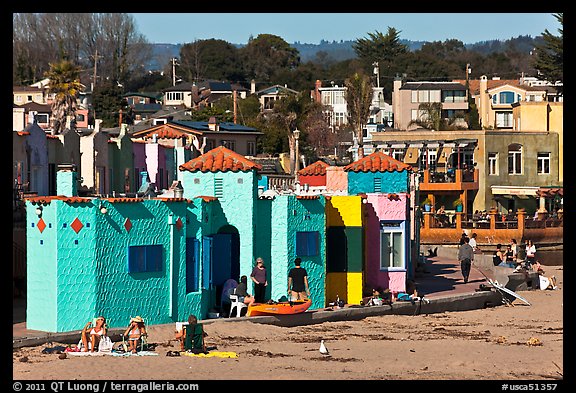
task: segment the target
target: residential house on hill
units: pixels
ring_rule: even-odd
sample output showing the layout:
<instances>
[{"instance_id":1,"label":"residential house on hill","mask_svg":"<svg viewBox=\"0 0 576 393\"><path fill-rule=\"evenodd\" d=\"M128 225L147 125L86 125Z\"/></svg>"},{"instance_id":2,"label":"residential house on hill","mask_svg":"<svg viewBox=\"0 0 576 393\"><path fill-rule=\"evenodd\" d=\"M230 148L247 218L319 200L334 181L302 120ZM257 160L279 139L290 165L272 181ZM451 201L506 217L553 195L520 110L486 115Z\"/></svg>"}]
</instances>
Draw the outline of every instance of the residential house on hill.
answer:
<instances>
[{"instance_id":1,"label":"residential house on hill","mask_svg":"<svg viewBox=\"0 0 576 393\"><path fill-rule=\"evenodd\" d=\"M299 92L289 88L285 85L283 86L277 84L260 90L254 93L258 97L260 104L260 111L265 113L273 110L274 104L276 101L288 95L295 95Z\"/></svg>"},{"instance_id":2,"label":"residential house on hill","mask_svg":"<svg viewBox=\"0 0 576 393\"><path fill-rule=\"evenodd\" d=\"M441 117L449 121L456 118L457 115L463 115L469 110L466 86L456 81L452 82L432 82L428 81L410 82L403 82L401 77L396 77L393 83L393 96L392 103L394 115L394 129L404 130L418 128L418 125L410 125L411 121L423 120L427 114L424 110L420 109L420 105L426 103L441 103ZM466 122L461 121L460 124L462 128L467 128Z\"/></svg>"},{"instance_id":3,"label":"residential house on hill","mask_svg":"<svg viewBox=\"0 0 576 393\"><path fill-rule=\"evenodd\" d=\"M512 104L522 101L535 102L547 101L547 89L541 86L530 86L525 84L521 84L519 80L506 80L495 77L489 80L484 74L479 80L469 80L469 87L470 93L473 98L478 110L480 124L483 128L490 129L513 129L513 115ZM462 80L453 82L462 83Z\"/></svg>"}]
</instances>

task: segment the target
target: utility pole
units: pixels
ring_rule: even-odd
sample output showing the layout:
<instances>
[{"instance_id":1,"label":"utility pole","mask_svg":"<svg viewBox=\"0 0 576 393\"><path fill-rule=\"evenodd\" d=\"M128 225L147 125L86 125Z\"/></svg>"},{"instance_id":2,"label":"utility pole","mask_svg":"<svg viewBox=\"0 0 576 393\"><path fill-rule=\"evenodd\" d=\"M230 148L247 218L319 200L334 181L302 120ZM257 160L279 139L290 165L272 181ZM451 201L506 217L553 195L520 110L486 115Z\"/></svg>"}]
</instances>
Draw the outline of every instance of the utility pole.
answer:
<instances>
[{"instance_id":1,"label":"utility pole","mask_svg":"<svg viewBox=\"0 0 576 393\"><path fill-rule=\"evenodd\" d=\"M233 105L234 109L233 113L234 115L234 124L237 124L237 92L235 89L233 92Z\"/></svg>"},{"instance_id":2,"label":"utility pole","mask_svg":"<svg viewBox=\"0 0 576 393\"><path fill-rule=\"evenodd\" d=\"M98 51L96 48L94 56L94 68L93 77L93 81L92 92L96 86L97 72L97 67L98 59L104 56L98 56Z\"/></svg>"},{"instance_id":3,"label":"utility pole","mask_svg":"<svg viewBox=\"0 0 576 393\"><path fill-rule=\"evenodd\" d=\"M173 86L175 86L176 82L175 65L176 67L176 58L172 58L171 60L172 64L172 78Z\"/></svg>"}]
</instances>

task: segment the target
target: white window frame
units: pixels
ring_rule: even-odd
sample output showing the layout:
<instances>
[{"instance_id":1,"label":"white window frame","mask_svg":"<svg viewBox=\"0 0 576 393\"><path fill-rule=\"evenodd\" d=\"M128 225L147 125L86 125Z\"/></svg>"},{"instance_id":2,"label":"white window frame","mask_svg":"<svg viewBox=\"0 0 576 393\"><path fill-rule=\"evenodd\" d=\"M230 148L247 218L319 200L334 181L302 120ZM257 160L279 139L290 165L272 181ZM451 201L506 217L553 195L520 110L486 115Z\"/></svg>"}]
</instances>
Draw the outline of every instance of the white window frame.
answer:
<instances>
[{"instance_id":1,"label":"white window frame","mask_svg":"<svg viewBox=\"0 0 576 393\"><path fill-rule=\"evenodd\" d=\"M551 161L551 153L549 152L538 152L537 155L537 174L540 175L550 175Z\"/></svg>"},{"instance_id":2,"label":"white window frame","mask_svg":"<svg viewBox=\"0 0 576 393\"><path fill-rule=\"evenodd\" d=\"M518 144L512 144L508 146L508 175L522 175L523 171L522 170L523 165L522 154L522 145ZM510 168L510 163L512 163L513 169ZM518 150L511 150L517 147L518 147ZM517 168L519 162L520 168Z\"/></svg>"},{"instance_id":3,"label":"white window frame","mask_svg":"<svg viewBox=\"0 0 576 393\"><path fill-rule=\"evenodd\" d=\"M405 222L389 221L381 221L379 242L380 241L379 253L380 265L380 271L406 271L406 243ZM388 259L384 258L385 254L383 244L387 239L392 241L392 247L385 247L389 250L388 255ZM395 255L395 250L400 250L400 255ZM395 245L396 240L401 243L395 248ZM392 266L384 265L385 262L390 262Z\"/></svg>"},{"instance_id":4,"label":"white window frame","mask_svg":"<svg viewBox=\"0 0 576 393\"><path fill-rule=\"evenodd\" d=\"M488 154L488 175L492 175L497 176L499 172L498 161L498 153L490 152Z\"/></svg>"}]
</instances>

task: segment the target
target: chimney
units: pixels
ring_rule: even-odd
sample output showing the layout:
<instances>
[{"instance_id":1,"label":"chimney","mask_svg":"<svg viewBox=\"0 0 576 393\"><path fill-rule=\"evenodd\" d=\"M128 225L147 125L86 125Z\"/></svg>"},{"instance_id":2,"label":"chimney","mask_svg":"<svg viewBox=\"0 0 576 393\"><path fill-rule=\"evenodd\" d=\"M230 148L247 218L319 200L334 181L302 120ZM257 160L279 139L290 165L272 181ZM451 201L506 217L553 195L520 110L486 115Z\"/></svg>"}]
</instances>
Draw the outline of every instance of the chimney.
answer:
<instances>
[{"instance_id":1,"label":"chimney","mask_svg":"<svg viewBox=\"0 0 576 393\"><path fill-rule=\"evenodd\" d=\"M77 176L76 165L74 164L60 164L58 166L57 177L56 181L57 195L72 197L73 196L78 196Z\"/></svg>"},{"instance_id":2,"label":"chimney","mask_svg":"<svg viewBox=\"0 0 576 393\"><path fill-rule=\"evenodd\" d=\"M255 81L253 78L251 81L251 94L254 94L256 92Z\"/></svg>"},{"instance_id":3,"label":"chimney","mask_svg":"<svg viewBox=\"0 0 576 393\"><path fill-rule=\"evenodd\" d=\"M394 117L394 125L393 123L394 128L400 128L401 126L402 116L400 108L401 106L400 90L402 86L402 77L396 75L393 82L393 87L392 104Z\"/></svg>"},{"instance_id":4,"label":"chimney","mask_svg":"<svg viewBox=\"0 0 576 393\"><path fill-rule=\"evenodd\" d=\"M319 89L322 85L322 83L320 80L316 80L315 85L315 87L313 93L313 99L317 102L321 102L321 97Z\"/></svg>"},{"instance_id":5,"label":"chimney","mask_svg":"<svg viewBox=\"0 0 576 393\"><path fill-rule=\"evenodd\" d=\"M208 128L212 131L219 131L219 129L218 125L214 116L211 116L208 123Z\"/></svg>"},{"instance_id":6,"label":"chimney","mask_svg":"<svg viewBox=\"0 0 576 393\"><path fill-rule=\"evenodd\" d=\"M122 122L122 110L120 107L119 114L119 125L121 128Z\"/></svg>"}]
</instances>

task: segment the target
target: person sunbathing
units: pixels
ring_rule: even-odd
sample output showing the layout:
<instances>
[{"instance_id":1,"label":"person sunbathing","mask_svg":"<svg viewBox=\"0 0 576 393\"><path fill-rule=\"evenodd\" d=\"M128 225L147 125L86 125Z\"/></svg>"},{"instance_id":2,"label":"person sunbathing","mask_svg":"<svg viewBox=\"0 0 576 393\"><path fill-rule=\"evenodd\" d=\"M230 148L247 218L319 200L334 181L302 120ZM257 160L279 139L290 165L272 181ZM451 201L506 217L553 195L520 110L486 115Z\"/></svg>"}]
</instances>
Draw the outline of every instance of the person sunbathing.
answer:
<instances>
[{"instance_id":1,"label":"person sunbathing","mask_svg":"<svg viewBox=\"0 0 576 393\"><path fill-rule=\"evenodd\" d=\"M92 325L92 321L87 322L81 333L82 351L85 352L95 352L99 346L100 340L104 335L105 337L107 332L105 324L106 320L103 316L99 316L96 320L96 324L90 329L89 329Z\"/></svg>"},{"instance_id":2,"label":"person sunbathing","mask_svg":"<svg viewBox=\"0 0 576 393\"><path fill-rule=\"evenodd\" d=\"M135 354L137 350L138 345L142 337L143 336L147 335L145 325L143 320L140 316L136 316L130 320L130 324L123 335L128 337L128 350Z\"/></svg>"}]
</instances>

